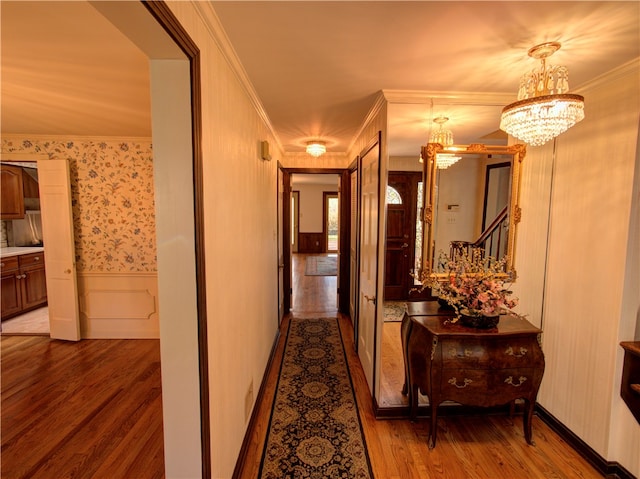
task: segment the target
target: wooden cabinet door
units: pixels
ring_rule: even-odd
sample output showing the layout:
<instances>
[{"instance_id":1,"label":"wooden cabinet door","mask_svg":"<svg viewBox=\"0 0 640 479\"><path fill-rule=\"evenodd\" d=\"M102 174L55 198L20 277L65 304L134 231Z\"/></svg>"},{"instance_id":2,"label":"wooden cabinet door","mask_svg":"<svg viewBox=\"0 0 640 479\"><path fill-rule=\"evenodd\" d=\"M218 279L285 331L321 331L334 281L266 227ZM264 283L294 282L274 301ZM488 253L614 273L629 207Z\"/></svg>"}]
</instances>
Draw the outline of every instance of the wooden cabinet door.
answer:
<instances>
[{"instance_id":1,"label":"wooden cabinet door","mask_svg":"<svg viewBox=\"0 0 640 479\"><path fill-rule=\"evenodd\" d=\"M3 272L1 279L0 292L1 290L1 304L0 306L2 319L15 314L22 309L21 293L19 280L17 277L20 273L17 271L7 273Z\"/></svg>"},{"instance_id":2,"label":"wooden cabinet door","mask_svg":"<svg viewBox=\"0 0 640 479\"><path fill-rule=\"evenodd\" d=\"M24 218L25 214L24 207L23 184L23 176L22 168L8 165L2 165L0 169L0 187L1 201L0 218L4 220L17 219Z\"/></svg>"},{"instance_id":3,"label":"wooden cabinet door","mask_svg":"<svg viewBox=\"0 0 640 479\"><path fill-rule=\"evenodd\" d=\"M23 278L21 280L23 309L28 309L43 304L47 303L46 276L44 267L40 267L40 268L27 270L23 270L22 273Z\"/></svg>"}]
</instances>

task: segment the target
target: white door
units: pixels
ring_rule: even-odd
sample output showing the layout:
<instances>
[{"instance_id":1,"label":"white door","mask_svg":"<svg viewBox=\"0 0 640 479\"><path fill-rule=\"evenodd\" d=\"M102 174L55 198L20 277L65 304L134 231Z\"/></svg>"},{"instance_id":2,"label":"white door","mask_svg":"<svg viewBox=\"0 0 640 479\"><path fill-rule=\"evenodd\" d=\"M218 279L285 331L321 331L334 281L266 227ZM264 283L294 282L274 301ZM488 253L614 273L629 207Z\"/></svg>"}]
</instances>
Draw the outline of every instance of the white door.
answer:
<instances>
[{"instance_id":1,"label":"white door","mask_svg":"<svg viewBox=\"0 0 640 479\"><path fill-rule=\"evenodd\" d=\"M80 333L75 255L71 202L69 163L65 160L37 160L42 217L42 224L45 252L46 283L47 285L50 331L51 338L77 341L81 339Z\"/></svg>"},{"instance_id":2,"label":"white door","mask_svg":"<svg viewBox=\"0 0 640 479\"><path fill-rule=\"evenodd\" d=\"M377 249L379 230L379 145L377 144L364 155L361 161L361 207L360 252L358 322L358 353L371 392L373 393L375 329L377 310L377 282L378 264Z\"/></svg>"}]
</instances>

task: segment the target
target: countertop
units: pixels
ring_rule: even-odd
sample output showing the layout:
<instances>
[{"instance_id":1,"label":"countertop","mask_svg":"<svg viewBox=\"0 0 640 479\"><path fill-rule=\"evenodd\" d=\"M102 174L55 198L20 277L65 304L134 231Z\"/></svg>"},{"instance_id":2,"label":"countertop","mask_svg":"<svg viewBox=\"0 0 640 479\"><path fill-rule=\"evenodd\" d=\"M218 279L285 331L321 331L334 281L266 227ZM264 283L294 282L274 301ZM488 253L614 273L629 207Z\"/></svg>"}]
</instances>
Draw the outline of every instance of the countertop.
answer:
<instances>
[{"instance_id":1,"label":"countertop","mask_svg":"<svg viewBox=\"0 0 640 479\"><path fill-rule=\"evenodd\" d=\"M28 247L4 247L0 248L0 257L4 258L6 257L15 256L32 253L44 252L44 247L40 246L30 246Z\"/></svg>"}]
</instances>

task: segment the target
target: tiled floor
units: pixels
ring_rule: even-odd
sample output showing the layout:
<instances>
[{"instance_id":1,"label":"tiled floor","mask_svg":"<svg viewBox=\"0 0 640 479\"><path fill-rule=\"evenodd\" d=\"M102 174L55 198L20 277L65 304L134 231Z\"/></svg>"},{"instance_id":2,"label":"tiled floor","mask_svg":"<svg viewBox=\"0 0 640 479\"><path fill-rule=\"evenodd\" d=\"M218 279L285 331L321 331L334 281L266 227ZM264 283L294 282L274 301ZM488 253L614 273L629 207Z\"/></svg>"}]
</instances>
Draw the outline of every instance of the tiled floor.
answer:
<instances>
[{"instance_id":1,"label":"tiled floor","mask_svg":"<svg viewBox=\"0 0 640 479\"><path fill-rule=\"evenodd\" d=\"M48 307L45 307L37 309L4 321L2 321L2 334L14 334L37 335L50 335L49 322Z\"/></svg>"}]
</instances>

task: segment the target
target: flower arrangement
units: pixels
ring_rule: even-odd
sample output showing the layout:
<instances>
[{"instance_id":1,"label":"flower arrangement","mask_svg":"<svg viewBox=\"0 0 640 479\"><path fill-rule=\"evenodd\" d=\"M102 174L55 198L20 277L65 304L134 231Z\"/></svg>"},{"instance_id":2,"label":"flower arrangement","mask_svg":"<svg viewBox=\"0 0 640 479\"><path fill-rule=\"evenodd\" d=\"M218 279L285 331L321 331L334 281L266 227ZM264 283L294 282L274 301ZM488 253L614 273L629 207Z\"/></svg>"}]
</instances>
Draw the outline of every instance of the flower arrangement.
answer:
<instances>
[{"instance_id":1,"label":"flower arrangement","mask_svg":"<svg viewBox=\"0 0 640 479\"><path fill-rule=\"evenodd\" d=\"M456 313L455 322L463 314L469 316L495 316L509 311L518 304L518 298L513 297L508 282L509 276L505 274L506 257L500 260L490 257L484 257L482 250L476 249L470 253L462 252L453 259L449 258L444 252L440 252L437 271L444 274L428 276L422 280L423 287L430 287L435 294L452 306Z\"/></svg>"}]
</instances>

